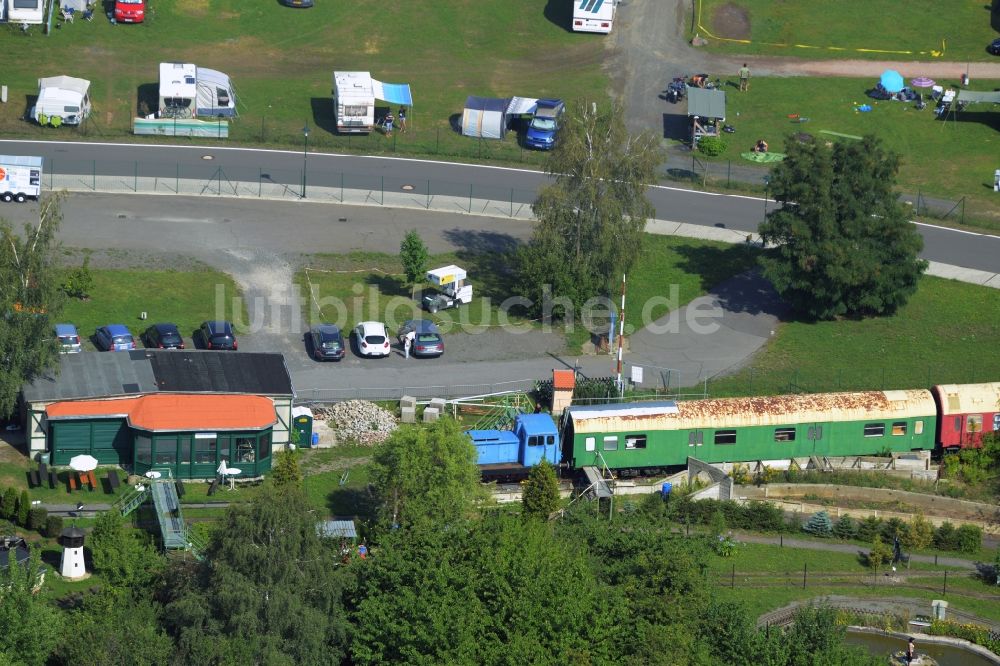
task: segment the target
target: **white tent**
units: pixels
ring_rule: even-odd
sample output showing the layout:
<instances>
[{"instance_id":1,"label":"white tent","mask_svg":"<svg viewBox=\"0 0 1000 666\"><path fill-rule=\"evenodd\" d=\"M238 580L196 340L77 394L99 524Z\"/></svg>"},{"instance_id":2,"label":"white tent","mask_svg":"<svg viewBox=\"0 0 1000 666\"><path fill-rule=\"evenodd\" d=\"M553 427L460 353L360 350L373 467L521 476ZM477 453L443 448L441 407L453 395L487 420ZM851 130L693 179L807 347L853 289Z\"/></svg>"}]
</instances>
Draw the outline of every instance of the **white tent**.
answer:
<instances>
[{"instance_id":1,"label":"white tent","mask_svg":"<svg viewBox=\"0 0 1000 666\"><path fill-rule=\"evenodd\" d=\"M40 114L49 119L56 117L61 119L62 124L77 125L87 117L91 110L91 103L89 97L90 80L62 75L38 79L39 91L38 98L29 115L38 122Z\"/></svg>"},{"instance_id":2,"label":"white tent","mask_svg":"<svg viewBox=\"0 0 1000 666\"><path fill-rule=\"evenodd\" d=\"M508 121L507 111L510 100L501 98L488 98L469 96L466 101L462 119L462 134L469 137L492 139L502 139L507 129Z\"/></svg>"},{"instance_id":3,"label":"white tent","mask_svg":"<svg viewBox=\"0 0 1000 666\"><path fill-rule=\"evenodd\" d=\"M208 68L196 67L196 76L197 96L196 113L200 116L220 116L232 117L236 116L236 98L230 77L222 72Z\"/></svg>"}]
</instances>

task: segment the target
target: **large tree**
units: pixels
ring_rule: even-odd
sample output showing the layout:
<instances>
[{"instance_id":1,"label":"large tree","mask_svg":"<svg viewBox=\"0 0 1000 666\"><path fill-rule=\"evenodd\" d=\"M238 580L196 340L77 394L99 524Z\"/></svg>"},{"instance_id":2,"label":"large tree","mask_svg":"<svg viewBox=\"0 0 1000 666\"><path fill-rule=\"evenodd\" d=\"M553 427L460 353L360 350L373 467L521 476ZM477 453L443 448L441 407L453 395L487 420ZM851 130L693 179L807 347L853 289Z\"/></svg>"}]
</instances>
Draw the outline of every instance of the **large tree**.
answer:
<instances>
[{"instance_id":1,"label":"large tree","mask_svg":"<svg viewBox=\"0 0 1000 666\"><path fill-rule=\"evenodd\" d=\"M26 224L22 234L17 234L6 220L0 219L0 418L12 413L22 385L49 367L57 357L58 349L52 327L57 321L64 297L60 287L60 271L56 263L56 235L61 219L58 197L43 200L37 224Z\"/></svg>"},{"instance_id":2,"label":"large tree","mask_svg":"<svg viewBox=\"0 0 1000 666\"><path fill-rule=\"evenodd\" d=\"M518 254L518 292L532 301L534 313L545 312L546 287L550 285L552 297L570 299L574 310L591 298L608 295L640 254L642 233L654 209L645 196L646 187L655 181L655 171L662 159L657 138L648 132L633 137L626 132L623 108L619 104L598 106L578 100L568 107L556 146L547 162L547 171L556 181L542 190L532 207L538 221L533 238ZM555 316L566 315L567 305L552 309Z\"/></svg>"},{"instance_id":3,"label":"large tree","mask_svg":"<svg viewBox=\"0 0 1000 666\"><path fill-rule=\"evenodd\" d=\"M444 418L427 427L405 426L398 429L384 442L375 448L369 474L380 501L380 516L386 524L409 526L429 520L440 523L452 522L466 515L482 492L475 448L453 419Z\"/></svg>"},{"instance_id":4,"label":"large tree","mask_svg":"<svg viewBox=\"0 0 1000 666\"><path fill-rule=\"evenodd\" d=\"M851 143L800 142L789 138L786 159L774 167L769 188L779 205L759 228L764 241L774 247L760 258L765 274L779 292L800 314L813 319L828 319L840 316L866 316L890 314L906 303L917 287L918 279L928 264L917 257L924 244L893 190L900 159L872 135Z\"/></svg>"},{"instance_id":5,"label":"large tree","mask_svg":"<svg viewBox=\"0 0 1000 666\"><path fill-rule=\"evenodd\" d=\"M120 514L116 509L99 513L94 528L89 539L89 544L95 569L99 572L108 584L108 589L113 593L126 595L132 592L139 592L149 587L163 569L165 563L163 558L157 551L146 534L125 525Z\"/></svg>"},{"instance_id":6,"label":"large tree","mask_svg":"<svg viewBox=\"0 0 1000 666\"><path fill-rule=\"evenodd\" d=\"M36 547L31 552L29 560L19 564L12 555L10 565L0 569L0 665L5 662L25 666L41 666L47 662L51 650L57 645L63 619L57 609L51 605L45 595L37 593L40 577L44 570L40 555L41 549Z\"/></svg>"}]
</instances>

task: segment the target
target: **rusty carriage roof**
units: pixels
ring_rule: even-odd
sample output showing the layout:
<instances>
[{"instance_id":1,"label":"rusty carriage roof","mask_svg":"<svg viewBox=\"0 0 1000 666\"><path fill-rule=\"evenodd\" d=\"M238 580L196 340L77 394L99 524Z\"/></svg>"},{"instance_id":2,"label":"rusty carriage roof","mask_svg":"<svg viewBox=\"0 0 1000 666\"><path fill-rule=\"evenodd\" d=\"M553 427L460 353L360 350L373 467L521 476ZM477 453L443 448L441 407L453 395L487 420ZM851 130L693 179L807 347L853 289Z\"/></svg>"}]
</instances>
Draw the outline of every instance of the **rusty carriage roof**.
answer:
<instances>
[{"instance_id":1,"label":"rusty carriage roof","mask_svg":"<svg viewBox=\"0 0 1000 666\"><path fill-rule=\"evenodd\" d=\"M991 383L938 385L933 388L940 401L942 415L977 413L1000 412L1000 382Z\"/></svg>"},{"instance_id":2,"label":"rusty carriage roof","mask_svg":"<svg viewBox=\"0 0 1000 666\"><path fill-rule=\"evenodd\" d=\"M575 433L621 432L639 430L681 430L703 428L766 426L837 421L893 419L915 417L934 417L937 408L930 391L920 389L730 398L696 400L665 403L633 403L626 405L604 405L585 408L574 407L569 410Z\"/></svg>"}]
</instances>

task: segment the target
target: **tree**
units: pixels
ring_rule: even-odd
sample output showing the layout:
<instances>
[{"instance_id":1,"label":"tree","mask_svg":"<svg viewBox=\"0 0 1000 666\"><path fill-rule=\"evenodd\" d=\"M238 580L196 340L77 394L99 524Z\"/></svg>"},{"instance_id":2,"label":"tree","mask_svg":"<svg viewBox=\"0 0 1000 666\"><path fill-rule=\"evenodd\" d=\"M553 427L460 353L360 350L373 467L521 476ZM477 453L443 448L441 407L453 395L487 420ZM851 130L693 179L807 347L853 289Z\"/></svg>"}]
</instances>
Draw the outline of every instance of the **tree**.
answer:
<instances>
[{"instance_id":1,"label":"tree","mask_svg":"<svg viewBox=\"0 0 1000 666\"><path fill-rule=\"evenodd\" d=\"M89 255L84 258L83 264L79 267L71 270L67 275L62 287L67 296L83 300L88 299L90 292L93 288L94 280L89 268Z\"/></svg>"},{"instance_id":2,"label":"tree","mask_svg":"<svg viewBox=\"0 0 1000 666\"><path fill-rule=\"evenodd\" d=\"M29 515L31 508L30 498L27 490L23 490L20 495L17 505L17 523L23 527L27 527Z\"/></svg>"},{"instance_id":3,"label":"tree","mask_svg":"<svg viewBox=\"0 0 1000 666\"><path fill-rule=\"evenodd\" d=\"M802 529L806 532L815 536L822 537L829 537L833 532L833 525L829 514L825 511L819 511L811 516Z\"/></svg>"},{"instance_id":4,"label":"tree","mask_svg":"<svg viewBox=\"0 0 1000 666\"><path fill-rule=\"evenodd\" d=\"M856 521L849 515L843 515L838 521L833 530L834 536L839 539L844 540L849 540L855 538L858 532L858 526Z\"/></svg>"},{"instance_id":5,"label":"tree","mask_svg":"<svg viewBox=\"0 0 1000 666\"><path fill-rule=\"evenodd\" d=\"M317 513L301 491L289 487L281 492L267 486L249 505L232 505L208 546L204 561L194 565L181 562L170 567L165 590L168 596L164 622L177 643L174 663L249 663L291 666L298 664L340 664L345 653L347 622L342 603L345 575L337 554L317 533Z\"/></svg>"},{"instance_id":6,"label":"tree","mask_svg":"<svg viewBox=\"0 0 1000 666\"><path fill-rule=\"evenodd\" d=\"M881 536L875 535L872 547L866 557L868 566L875 569L885 564L892 562L894 555L893 548L887 544L883 542Z\"/></svg>"},{"instance_id":7,"label":"tree","mask_svg":"<svg viewBox=\"0 0 1000 666\"><path fill-rule=\"evenodd\" d=\"M903 545L912 550L920 550L926 548L933 542L934 530L933 526L922 514L918 514L909 522L909 528L904 534L902 538Z\"/></svg>"},{"instance_id":8,"label":"tree","mask_svg":"<svg viewBox=\"0 0 1000 666\"><path fill-rule=\"evenodd\" d=\"M609 295L640 254L643 230L654 209L645 196L646 187L655 182L655 170L662 160L658 139L650 132L631 137L626 131L622 106L618 104L600 107L579 100L568 106L558 142L547 162L546 170L556 181L542 190L532 207L538 221L532 239L519 251L517 259L517 292L532 302L529 311L543 314L549 309L546 304L552 297L569 299L572 304L551 309L554 317L571 314L591 298Z\"/></svg>"},{"instance_id":9,"label":"tree","mask_svg":"<svg viewBox=\"0 0 1000 666\"><path fill-rule=\"evenodd\" d=\"M822 142L805 143L789 138L786 158L773 168L769 187L779 205L759 227L762 240L774 247L760 258L765 276L772 282L778 293L803 315L815 319L829 319L841 316L874 316L892 314L916 291L918 280L928 264L917 257L923 246L922 238L909 221L893 190L900 157L885 148L877 137L867 136L861 142L837 142L831 149Z\"/></svg>"},{"instance_id":10,"label":"tree","mask_svg":"<svg viewBox=\"0 0 1000 666\"><path fill-rule=\"evenodd\" d=\"M544 459L541 463L532 467L523 491L522 500L522 511L524 516L545 519L557 509L559 504L559 487L554 467Z\"/></svg>"},{"instance_id":11,"label":"tree","mask_svg":"<svg viewBox=\"0 0 1000 666\"><path fill-rule=\"evenodd\" d=\"M416 230L409 230L400 245L400 257L408 283L413 286L423 279L429 257L428 251L424 242Z\"/></svg>"},{"instance_id":12,"label":"tree","mask_svg":"<svg viewBox=\"0 0 1000 666\"><path fill-rule=\"evenodd\" d=\"M54 663L77 666L165 666L172 663L173 643L161 627L157 613L160 607L150 600L137 595L122 595L109 587L104 587L99 592L88 594L82 598L82 607L72 611L63 635L57 646Z\"/></svg>"},{"instance_id":13,"label":"tree","mask_svg":"<svg viewBox=\"0 0 1000 666\"><path fill-rule=\"evenodd\" d=\"M40 548L34 548L28 562L18 563L12 557L9 566L0 570L0 664L4 655L14 664L30 666L41 666L47 662L49 651L57 645L63 616L50 604L46 595L36 594L43 569L40 558Z\"/></svg>"},{"instance_id":14,"label":"tree","mask_svg":"<svg viewBox=\"0 0 1000 666\"><path fill-rule=\"evenodd\" d=\"M427 520L450 523L469 513L473 502L482 492L476 452L471 442L453 419L444 418L427 427L405 426L398 429L384 442L375 447L369 473L379 499L381 519L388 524L406 526Z\"/></svg>"},{"instance_id":15,"label":"tree","mask_svg":"<svg viewBox=\"0 0 1000 666\"><path fill-rule=\"evenodd\" d=\"M99 513L88 541L95 569L102 575L112 589L123 593L148 587L163 567L163 559L149 541L148 536L124 525L120 513L114 510Z\"/></svg>"},{"instance_id":16,"label":"tree","mask_svg":"<svg viewBox=\"0 0 1000 666\"><path fill-rule=\"evenodd\" d=\"M0 219L0 360L0 417L12 414L21 386L51 366L58 354L58 343L52 332L54 324L58 319L63 299L58 282L59 271L56 265L57 247L56 234L61 218L58 198L48 198L43 201L37 226L25 225L23 234L16 234L7 221Z\"/></svg>"},{"instance_id":17,"label":"tree","mask_svg":"<svg viewBox=\"0 0 1000 666\"><path fill-rule=\"evenodd\" d=\"M5 519L12 520L16 519L18 496L16 489L12 488L7 488L0 499L0 515Z\"/></svg>"},{"instance_id":18,"label":"tree","mask_svg":"<svg viewBox=\"0 0 1000 666\"><path fill-rule=\"evenodd\" d=\"M298 463L297 451L293 450L286 450L278 453L275 457L275 464L271 471L270 478L272 484L275 488L280 489L290 488L297 489L301 489L303 476Z\"/></svg>"}]
</instances>

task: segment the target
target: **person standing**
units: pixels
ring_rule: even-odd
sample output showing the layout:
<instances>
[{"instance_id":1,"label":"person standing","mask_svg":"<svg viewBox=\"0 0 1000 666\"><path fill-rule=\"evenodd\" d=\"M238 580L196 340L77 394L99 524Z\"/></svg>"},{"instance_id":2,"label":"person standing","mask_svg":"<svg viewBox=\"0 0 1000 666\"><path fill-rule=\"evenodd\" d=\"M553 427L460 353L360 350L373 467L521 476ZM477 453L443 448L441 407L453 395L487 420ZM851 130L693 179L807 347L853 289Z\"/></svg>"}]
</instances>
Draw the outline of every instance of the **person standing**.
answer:
<instances>
[{"instance_id":1,"label":"person standing","mask_svg":"<svg viewBox=\"0 0 1000 666\"><path fill-rule=\"evenodd\" d=\"M393 116L390 111L385 117L384 122L385 135L388 137L392 135L393 126L394 120Z\"/></svg>"},{"instance_id":2,"label":"person standing","mask_svg":"<svg viewBox=\"0 0 1000 666\"><path fill-rule=\"evenodd\" d=\"M398 111L397 116L399 127L400 133L405 133L407 128L406 115L406 108L401 106Z\"/></svg>"},{"instance_id":3,"label":"person standing","mask_svg":"<svg viewBox=\"0 0 1000 666\"><path fill-rule=\"evenodd\" d=\"M911 637L909 637L905 658L907 664L911 664L916 658L916 653L914 639Z\"/></svg>"},{"instance_id":4,"label":"person standing","mask_svg":"<svg viewBox=\"0 0 1000 666\"><path fill-rule=\"evenodd\" d=\"M404 339L404 350L405 358L409 360L412 346L415 336L415 331L410 331L405 334Z\"/></svg>"},{"instance_id":5,"label":"person standing","mask_svg":"<svg viewBox=\"0 0 1000 666\"><path fill-rule=\"evenodd\" d=\"M739 71L739 90L745 92L749 90L750 70L745 62Z\"/></svg>"}]
</instances>

